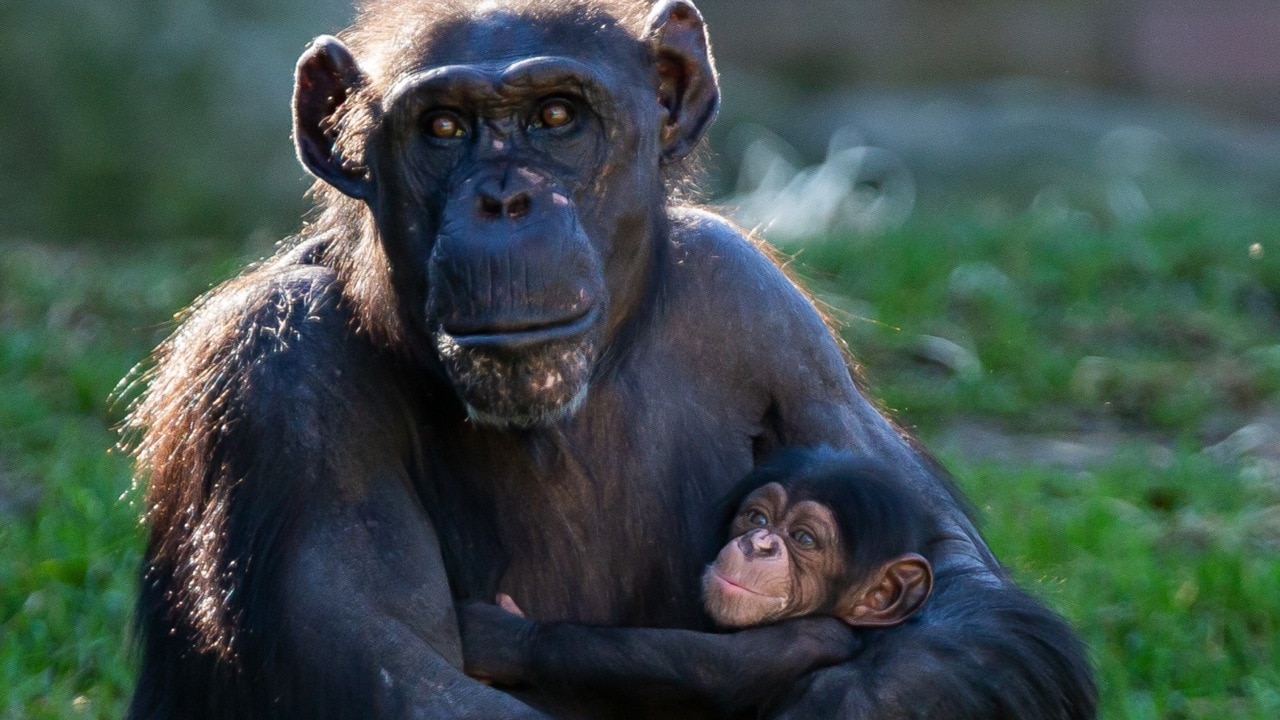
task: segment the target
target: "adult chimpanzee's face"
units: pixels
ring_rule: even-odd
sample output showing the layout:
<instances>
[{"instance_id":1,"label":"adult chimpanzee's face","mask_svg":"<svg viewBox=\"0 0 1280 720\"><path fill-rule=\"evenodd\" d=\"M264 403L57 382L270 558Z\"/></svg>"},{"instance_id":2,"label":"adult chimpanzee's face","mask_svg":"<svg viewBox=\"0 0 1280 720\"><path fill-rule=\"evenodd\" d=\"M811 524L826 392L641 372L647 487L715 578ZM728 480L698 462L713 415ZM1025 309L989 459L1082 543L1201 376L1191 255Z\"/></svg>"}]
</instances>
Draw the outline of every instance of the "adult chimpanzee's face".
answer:
<instances>
[{"instance_id":1,"label":"adult chimpanzee's face","mask_svg":"<svg viewBox=\"0 0 1280 720\"><path fill-rule=\"evenodd\" d=\"M542 426L570 413L585 396L598 355L640 300L665 212L662 168L691 152L715 114L719 98L701 16L687 0L661 0L641 36L587 3L522 2L530 16L488 2L455 17L420 19L410 13L392 43L363 48L368 69L336 38L319 38L299 62L294 100L295 136L301 160L318 178L365 204L386 257L396 312L413 347L427 346L474 419L496 425ZM347 282L375 285L381 281L365 269Z\"/></svg>"},{"instance_id":2,"label":"adult chimpanzee's face","mask_svg":"<svg viewBox=\"0 0 1280 720\"><path fill-rule=\"evenodd\" d=\"M620 220L642 231L644 218L661 199L658 160L659 109L654 80L637 41L614 28L613 44L628 42L632 52L619 52L607 63L602 41L610 29L563 26L558 42L542 23L535 25L518 16L500 15L441 29L430 56L395 81L384 100L388 132L380 146L376 171L383 185L381 232L386 242L398 244L419 288L421 331L429 334L446 373L475 419L496 424L538 425L572 411L585 395L610 317L611 289L626 287L643 268L633 267L629 252L615 253L617 243L642 244L649 238L619 232Z\"/></svg>"}]
</instances>

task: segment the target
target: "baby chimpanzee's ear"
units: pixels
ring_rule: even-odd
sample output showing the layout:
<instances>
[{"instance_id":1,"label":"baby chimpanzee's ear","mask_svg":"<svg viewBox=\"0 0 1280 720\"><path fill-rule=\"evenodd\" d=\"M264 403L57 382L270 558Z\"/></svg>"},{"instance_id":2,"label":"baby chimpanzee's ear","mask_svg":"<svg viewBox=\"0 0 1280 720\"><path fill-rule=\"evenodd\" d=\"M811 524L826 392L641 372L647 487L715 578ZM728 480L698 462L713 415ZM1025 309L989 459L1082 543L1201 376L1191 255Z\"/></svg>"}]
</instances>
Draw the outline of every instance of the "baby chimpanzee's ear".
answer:
<instances>
[{"instance_id":1,"label":"baby chimpanzee's ear","mask_svg":"<svg viewBox=\"0 0 1280 720\"><path fill-rule=\"evenodd\" d=\"M918 610L926 601L932 590L933 580L931 564L923 557L913 552L898 557L886 563L870 577L867 584L850 592L836 607L836 616L855 627L888 627L902 623Z\"/></svg>"}]
</instances>

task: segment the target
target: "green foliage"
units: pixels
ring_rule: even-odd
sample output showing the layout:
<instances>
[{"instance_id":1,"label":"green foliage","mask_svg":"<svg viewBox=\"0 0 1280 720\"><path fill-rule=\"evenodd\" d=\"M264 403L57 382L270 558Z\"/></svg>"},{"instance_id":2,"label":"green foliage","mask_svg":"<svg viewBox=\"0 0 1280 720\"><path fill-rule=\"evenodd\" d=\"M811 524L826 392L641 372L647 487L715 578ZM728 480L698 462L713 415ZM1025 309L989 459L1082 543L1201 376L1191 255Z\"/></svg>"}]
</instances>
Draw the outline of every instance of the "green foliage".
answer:
<instances>
[{"instance_id":1,"label":"green foliage","mask_svg":"<svg viewBox=\"0 0 1280 720\"><path fill-rule=\"evenodd\" d=\"M1270 215L1203 212L1161 218L1144 225L1105 230L1030 217L994 223L949 220L918 224L878 237L832 239L805 246L798 256L800 271L832 306L857 357L871 370L870 380L887 405L925 427L961 412L991 415L1042 428L1073 427L1087 419L1112 419L1144 427L1193 430L1225 413L1246 413L1280 389L1280 240L1280 220Z\"/></svg>"},{"instance_id":2,"label":"green foliage","mask_svg":"<svg viewBox=\"0 0 1280 720\"><path fill-rule=\"evenodd\" d=\"M186 0L177 4L151 0L0 2L0 123L0 198L0 225L8 233L38 233L42 238L153 239L180 236L242 236L256 230L288 231L300 211L306 184L289 142L289 91L294 60L313 35L338 29L351 9L346 0L299 3L282 0Z\"/></svg>"},{"instance_id":3,"label":"green foliage","mask_svg":"<svg viewBox=\"0 0 1280 720\"><path fill-rule=\"evenodd\" d=\"M1280 711L1280 594L1274 591L1280 581L1280 482L1254 483L1248 467L1219 464L1197 452L1175 453L1168 467L1155 467L1143 453L1127 447L1103 468L1089 472L1004 467L986 463L968 467L953 461L970 496L980 503L979 518L992 548L1047 601L1066 614L1081 631L1093 652L1103 693L1104 718L1275 718Z\"/></svg>"},{"instance_id":4,"label":"green foliage","mask_svg":"<svg viewBox=\"0 0 1280 720\"><path fill-rule=\"evenodd\" d=\"M111 451L116 439L110 428L120 413L107 400L114 386L165 332L168 318L214 278L231 273L225 254L196 246L153 249L145 255L120 254L104 248L71 249L9 244L0 260L0 429L0 594L0 718L121 717L132 681L129 637L136 571L143 539L126 459Z\"/></svg>"},{"instance_id":5,"label":"green foliage","mask_svg":"<svg viewBox=\"0 0 1280 720\"><path fill-rule=\"evenodd\" d=\"M1275 718L1280 712L1280 460L1201 452L1276 399L1280 384L1278 216L1216 209L1106 230L1028 217L1002 221L924 220L884 235L831 239L805 247L797 265L839 315L877 393L943 455L974 503L991 546L1026 585L1073 620L1093 650L1108 718ZM191 243L124 252L104 247L10 246L0 258L0 574L0 718L119 717L129 691L132 663L127 639L135 570L142 541L126 460L110 452L120 411L106 402L115 383L171 328L170 315L254 253ZM951 427L977 419L1013 436L1109 427L1117 448L1083 470L1021 458L994 460L942 443Z\"/></svg>"},{"instance_id":6,"label":"green foliage","mask_svg":"<svg viewBox=\"0 0 1280 720\"><path fill-rule=\"evenodd\" d=\"M1088 472L965 459L975 453L949 458L995 552L1082 630L1098 665L1106 718L1270 718L1280 716L1280 475L1276 460L1218 460L1199 450L1273 404L1280 389L1280 217L1221 208L1157 218L1147 224L1106 229L1030 216L1009 221L927 221L879 236L829 239L794 249L798 268L831 306L875 391L901 420L928 437L960 419L980 416L1018 433L1110 428L1118 451Z\"/></svg>"}]
</instances>

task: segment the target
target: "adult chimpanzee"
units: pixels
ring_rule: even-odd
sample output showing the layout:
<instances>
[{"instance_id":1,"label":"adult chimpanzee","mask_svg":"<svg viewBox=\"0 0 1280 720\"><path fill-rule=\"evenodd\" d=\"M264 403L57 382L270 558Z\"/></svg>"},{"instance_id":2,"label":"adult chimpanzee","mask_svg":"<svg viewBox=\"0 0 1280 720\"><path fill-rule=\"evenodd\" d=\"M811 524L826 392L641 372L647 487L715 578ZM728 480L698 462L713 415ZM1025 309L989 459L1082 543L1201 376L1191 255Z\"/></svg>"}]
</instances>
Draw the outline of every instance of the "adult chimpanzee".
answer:
<instances>
[{"instance_id":1,"label":"adult chimpanzee","mask_svg":"<svg viewBox=\"0 0 1280 720\"><path fill-rule=\"evenodd\" d=\"M139 604L142 661L132 718L539 717L530 705L464 676L454 600L512 594L534 619L677 628L700 628L699 562L713 534L716 501L764 453L781 444L847 447L899 468L944 519L945 531L931 549L940 593L925 611L938 624L966 627L1008 583L935 465L859 394L836 342L811 304L763 254L723 219L670 203L668 189L717 111L718 89L701 16L685 0L664 0L651 10L618 0L372 0L343 39L318 38L297 63L294 134L301 161L317 178L318 213L299 238L271 259L207 294L159 351L147 389L131 414L150 530ZM909 645L816 677L802 692L816 703L839 691L851 716L893 716L936 702L1000 696L1028 718L1090 715L1093 685L1077 644L1054 623L1037 630L1004 627L998 654L957 646L954 658L918 661ZM785 624L722 636L740 654L772 652ZM790 632L822 636L809 620Z\"/></svg>"},{"instance_id":2,"label":"adult chimpanzee","mask_svg":"<svg viewBox=\"0 0 1280 720\"><path fill-rule=\"evenodd\" d=\"M905 677L916 671L934 675L947 666L949 676L943 693L918 698L890 712L890 717L973 718L1022 718L1030 706L990 691L978 675L991 669L991 662L973 662L974 657L1008 658L1019 654L1020 637L1071 637L1070 629L1011 585L999 589L953 581L947 583L948 603L982 603L986 611L963 618L934 614L892 632L881 630L902 624L924 606L934 582L927 554L941 530L934 515L896 471L833 449L788 449L756 468L728 497L732 514L724 520L730 539L703 574L703 598L709 616L722 627L742 627L811 614L835 616L853 627L880 629L860 632L846 648L856 661L811 678L830 689L813 693L796 677L809 665L843 659L829 635L776 635L777 646L765 647L762 634L754 641L764 651L748 656L734 656L736 638L684 631L586 627L562 623L535 623L490 605L470 603L462 608L467 671L494 682L572 696L594 695L628 702L661 700L687 708L691 703L717 716L820 717L862 717L867 673ZM1016 683L998 688L1002 692L1026 691ZM1078 697L1081 715L1093 700ZM520 612L504 595L505 607Z\"/></svg>"}]
</instances>

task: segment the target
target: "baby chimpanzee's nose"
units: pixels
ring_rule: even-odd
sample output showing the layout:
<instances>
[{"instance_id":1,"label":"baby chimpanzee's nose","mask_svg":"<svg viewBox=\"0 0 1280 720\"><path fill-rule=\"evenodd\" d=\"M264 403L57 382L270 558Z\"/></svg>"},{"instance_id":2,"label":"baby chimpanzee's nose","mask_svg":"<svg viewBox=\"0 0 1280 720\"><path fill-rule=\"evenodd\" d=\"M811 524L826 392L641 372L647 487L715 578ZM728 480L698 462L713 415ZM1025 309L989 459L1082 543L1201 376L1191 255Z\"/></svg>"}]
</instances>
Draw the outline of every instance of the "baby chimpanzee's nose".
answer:
<instances>
[{"instance_id":1,"label":"baby chimpanzee's nose","mask_svg":"<svg viewBox=\"0 0 1280 720\"><path fill-rule=\"evenodd\" d=\"M773 557L779 554L781 544L778 536L764 528L759 528L744 535L740 540L740 546L745 556L749 559L764 559Z\"/></svg>"}]
</instances>

